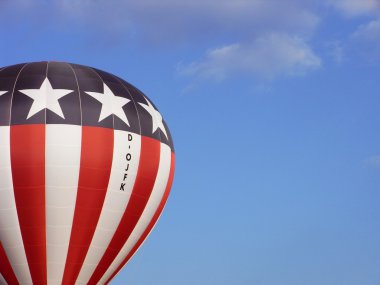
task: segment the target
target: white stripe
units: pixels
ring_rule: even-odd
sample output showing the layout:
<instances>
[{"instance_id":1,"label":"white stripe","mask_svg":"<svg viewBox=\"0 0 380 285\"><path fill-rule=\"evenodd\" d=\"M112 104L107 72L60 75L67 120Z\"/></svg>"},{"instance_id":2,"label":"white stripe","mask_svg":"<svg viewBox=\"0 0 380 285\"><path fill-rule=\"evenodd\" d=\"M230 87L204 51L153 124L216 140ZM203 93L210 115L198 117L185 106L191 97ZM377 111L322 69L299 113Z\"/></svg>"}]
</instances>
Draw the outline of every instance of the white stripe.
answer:
<instances>
[{"instance_id":1,"label":"white stripe","mask_svg":"<svg viewBox=\"0 0 380 285\"><path fill-rule=\"evenodd\" d=\"M48 284L61 284L68 250L73 219L78 184L81 152L81 126L69 125L62 125L48 124L46 128L45 165L46 201L46 229L47 251L47 276Z\"/></svg>"},{"instance_id":2,"label":"white stripe","mask_svg":"<svg viewBox=\"0 0 380 285\"><path fill-rule=\"evenodd\" d=\"M129 238L117 256L101 279L98 284L105 284L105 283L129 253L146 229L154 215L163 197L168 181L170 172L171 160L171 151L170 147L165 144L161 143L160 161L157 175L155 183L153 188L152 193L146 206L139 220Z\"/></svg>"},{"instance_id":3,"label":"white stripe","mask_svg":"<svg viewBox=\"0 0 380 285\"><path fill-rule=\"evenodd\" d=\"M113 157L109 183L104 203L98 223L90 246L76 283L77 284L87 284L97 265L101 259L113 237L128 204L135 181L139 164L140 151L141 147L141 136L136 134L118 130L114 130L114 144ZM124 191L120 190L121 183L125 183L124 187Z\"/></svg>"},{"instance_id":4,"label":"white stripe","mask_svg":"<svg viewBox=\"0 0 380 285\"><path fill-rule=\"evenodd\" d=\"M10 126L1 126L0 129L0 207L0 239L3 245L3 247L8 257L9 261L20 284L32 284L31 276L28 264L21 234L14 193L12 176L10 150Z\"/></svg>"},{"instance_id":5,"label":"white stripe","mask_svg":"<svg viewBox=\"0 0 380 285\"><path fill-rule=\"evenodd\" d=\"M0 274L0 285L7 285L7 283L1 273Z\"/></svg>"}]
</instances>

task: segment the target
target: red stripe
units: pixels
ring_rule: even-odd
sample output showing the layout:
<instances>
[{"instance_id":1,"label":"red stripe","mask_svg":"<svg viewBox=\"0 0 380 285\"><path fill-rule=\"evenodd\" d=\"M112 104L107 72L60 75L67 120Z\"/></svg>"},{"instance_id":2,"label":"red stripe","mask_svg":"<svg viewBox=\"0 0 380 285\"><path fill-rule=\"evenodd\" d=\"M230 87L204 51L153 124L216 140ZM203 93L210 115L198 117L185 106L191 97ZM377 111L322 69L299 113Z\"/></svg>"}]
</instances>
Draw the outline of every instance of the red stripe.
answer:
<instances>
[{"instance_id":1,"label":"red stripe","mask_svg":"<svg viewBox=\"0 0 380 285\"><path fill-rule=\"evenodd\" d=\"M11 163L15 198L20 227L28 263L32 279L34 284L46 284L47 280L46 253L45 197L45 125L19 125L11 126L10 135L11 159Z\"/></svg>"},{"instance_id":2,"label":"red stripe","mask_svg":"<svg viewBox=\"0 0 380 285\"><path fill-rule=\"evenodd\" d=\"M92 275L88 284L96 284L101 278L113 261L129 237L138 221L148 201L154 185L157 175L160 157L160 142L154 139L141 136L141 151L139 165L135 183L132 192L130 200L114 235L107 249Z\"/></svg>"},{"instance_id":3,"label":"red stripe","mask_svg":"<svg viewBox=\"0 0 380 285\"><path fill-rule=\"evenodd\" d=\"M107 284L111 281L130 259L135 253L147 237L153 228L161 214L166 203L169 195L173 180L174 176L175 162L175 156L173 152L172 151L171 158L171 163L169 177L167 185L162 199L152 219L142 235L136 244L118 267L111 276L106 282L105 284Z\"/></svg>"},{"instance_id":4,"label":"red stripe","mask_svg":"<svg viewBox=\"0 0 380 285\"><path fill-rule=\"evenodd\" d=\"M82 128L82 148L78 190L73 222L68 253L62 284L74 284L78 276L88 250L96 228L105 198L109 180L112 162L114 133L113 129L86 126Z\"/></svg>"},{"instance_id":5,"label":"red stripe","mask_svg":"<svg viewBox=\"0 0 380 285\"><path fill-rule=\"evenodd\" d=\"M9 285L17 285L19 284L17 279L15 275L11 265L7 257L4 249L0 241L0 272L8 284Z\"/></svg>"}]
</instances>

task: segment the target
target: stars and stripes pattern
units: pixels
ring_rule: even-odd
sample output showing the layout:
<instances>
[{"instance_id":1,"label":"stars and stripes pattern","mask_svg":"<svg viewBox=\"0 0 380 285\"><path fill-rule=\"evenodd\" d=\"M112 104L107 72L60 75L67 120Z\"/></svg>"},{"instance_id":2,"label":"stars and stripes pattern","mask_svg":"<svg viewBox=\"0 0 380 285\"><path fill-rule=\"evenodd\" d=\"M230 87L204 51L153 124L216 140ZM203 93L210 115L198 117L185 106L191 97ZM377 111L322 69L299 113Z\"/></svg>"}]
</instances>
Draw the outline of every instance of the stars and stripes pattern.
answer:
<instances>
[{"instance_id":1,"label":"stars and stripes pattern","mask_svg":"<svg viewBox=\"0 0 380 285\"><path fill-rule=\"evenodd\" d=\"M149 234L159 217L167 200L174 175L175 155L171 136L168 127L155 106L143 93L125 81L111 74L90 67L60 62L35 62L5 67L0 70L0 284L107 284L130 259Z\"/></svg>"}]
</instances>

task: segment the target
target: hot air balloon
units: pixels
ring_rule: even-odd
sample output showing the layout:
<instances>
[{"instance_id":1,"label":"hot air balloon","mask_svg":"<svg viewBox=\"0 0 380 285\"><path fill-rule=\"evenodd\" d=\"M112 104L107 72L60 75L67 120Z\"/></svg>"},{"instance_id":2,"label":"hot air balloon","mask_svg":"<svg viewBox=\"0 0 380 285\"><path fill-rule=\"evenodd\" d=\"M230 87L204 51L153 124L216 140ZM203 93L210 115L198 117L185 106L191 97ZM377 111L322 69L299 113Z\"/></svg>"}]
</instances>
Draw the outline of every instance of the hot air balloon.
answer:
<instances>
[{"instance_id":1,"label":"hot air balloon","mask_svg":"<svg viewBox=\"0 0 380 285\"><path fill-rule=\"evenodd\" d=\"M85 66L61 62L32 62L0 68L0 284L107 284L129 260L149 234L160 215L167 200L173 179L175 158L172 140L168 127L156 107L144 94L126 81L109 73Z\"/></svg>"}]
</instances>

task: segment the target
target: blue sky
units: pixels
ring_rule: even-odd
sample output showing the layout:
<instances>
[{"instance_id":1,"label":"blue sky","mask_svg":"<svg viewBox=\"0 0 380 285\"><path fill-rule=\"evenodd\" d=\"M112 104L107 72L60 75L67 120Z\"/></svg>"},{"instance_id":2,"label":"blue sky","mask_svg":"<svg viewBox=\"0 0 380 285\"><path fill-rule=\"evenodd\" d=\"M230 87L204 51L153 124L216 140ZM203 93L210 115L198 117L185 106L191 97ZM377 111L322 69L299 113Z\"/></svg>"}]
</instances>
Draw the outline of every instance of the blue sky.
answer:
<instances>
[{"instance_id":1,"label":"blue sky","mask_svg":"<svg viewBox=\"0 0 380 285\"><path fill-rule=\"evenodd\" d=\"M114 280L113 284L170 284L307 285L380 285L380 46L380 2L376 0L267 1L251 0L135 1L107 0L59 0L55 1L1 0L0 5L0 66L28 61L51 60L65 61L94 66L122 77L146 93L159 108L170 127L176 148L177 166L174 184L166 209L154 231L130 263Z\"/></svg>"}]
</instances>

